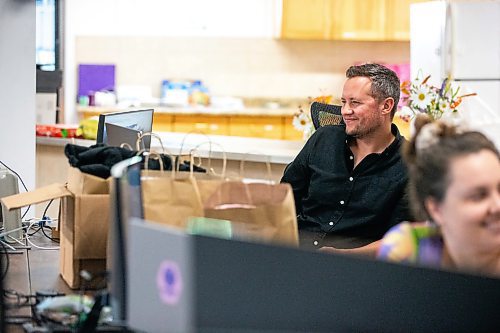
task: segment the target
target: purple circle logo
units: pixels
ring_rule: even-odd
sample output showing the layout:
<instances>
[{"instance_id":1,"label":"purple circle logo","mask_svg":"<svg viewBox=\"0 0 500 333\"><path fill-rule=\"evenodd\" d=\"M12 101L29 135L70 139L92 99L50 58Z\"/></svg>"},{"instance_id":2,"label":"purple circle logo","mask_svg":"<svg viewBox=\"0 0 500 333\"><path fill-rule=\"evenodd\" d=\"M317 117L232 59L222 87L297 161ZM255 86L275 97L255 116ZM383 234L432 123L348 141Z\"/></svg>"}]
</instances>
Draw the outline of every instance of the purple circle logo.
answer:
<instances>
[{"instance_id":1,"label":"purple circle logo","mask_svg":"<svg viewBox=\"0 0 500 333\"><path fill-rule=\"evenodd\" d=\"M172 261L163 261L160 265L157 274L156 280L160 298L164 303L172 305L177 303L182 293L183 283L180 269L176 263Z\"/></svg>"}]
</instances>

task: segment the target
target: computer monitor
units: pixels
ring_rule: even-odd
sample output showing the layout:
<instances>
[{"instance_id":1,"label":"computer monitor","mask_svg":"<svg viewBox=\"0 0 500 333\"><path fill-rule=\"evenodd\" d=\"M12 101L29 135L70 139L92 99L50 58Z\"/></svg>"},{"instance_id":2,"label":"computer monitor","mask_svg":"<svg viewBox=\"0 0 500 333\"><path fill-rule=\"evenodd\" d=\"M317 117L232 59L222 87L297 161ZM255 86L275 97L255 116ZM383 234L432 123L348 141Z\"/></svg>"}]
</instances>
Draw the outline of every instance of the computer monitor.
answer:
<instances>
[{"instance_id":1,"label":"computer monitor","mask_svg":"<svg viewBox=\"0 0 500 333\"><path fill-rule=\"evenodd\" d=\"M500 279L401 264L388 263L367 258L336 254L327 254L273 245L186 234L162 225L131 219L128 236L129 253L128 264L131 268L128 277L128 324L131 329L147 332L226 332L236 333L265 332L269 333L328 332L495 332L500 328L498 308L500 297Z\"/></svg>"},{"instance_id":2,"label":"computer monitor","mask_svg":"<svg viewBox=\"0 0 500 333\"><path fill-rule=\"evenodd\" d=\"M144 133L152 131L153 117L154 109L146 109L144 110L139 110L120 112L101 114L99 117L98 129L96 142L99 143L110 144L106 124L112 124L124 128ZM143 140L144 145L142 148L149 150L151 139L148 135ZM113 137L114 144L120 138ZM135 144L131 146L135 149ZM119 144L126 142L124 141Z\"/></svg>"},{"instance_id":3,"label":"computer monitor","mask_svg":"<svg viewBox=\"0 0 500 333\"><path fill-rule=\"evenodd\" d=\"M110 228L108 234L108 246L107 261L108 269L110 273L108 289L110 293L110 297L113 316L118 322L126 320L127 312L126 300L127 292L126 288L127 278L127 266L126 262L127 252L127 247L126 240L128 220L131 217L143 218L143 214L142 197L140 184L141 164L141 157L135 156L131 158L118 163L111 168L111 175L113 179L111 190L110 210Z\"/></svg>"}]
</instances>

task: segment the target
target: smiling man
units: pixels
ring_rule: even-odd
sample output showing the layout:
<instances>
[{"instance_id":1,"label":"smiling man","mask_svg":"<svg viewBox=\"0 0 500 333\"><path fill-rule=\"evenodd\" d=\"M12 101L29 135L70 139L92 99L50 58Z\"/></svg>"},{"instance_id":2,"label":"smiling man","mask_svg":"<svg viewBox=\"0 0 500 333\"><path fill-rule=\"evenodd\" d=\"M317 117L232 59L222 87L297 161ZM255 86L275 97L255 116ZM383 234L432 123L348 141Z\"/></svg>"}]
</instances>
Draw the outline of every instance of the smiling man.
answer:
<instances>
[{"instance_id":1,"label":"smiling man","mask_svg":"<svg viewBox=\"0 0 500 333\"><path fill-rule=\"evenodd\" d=\"M293 188L298 220L301 247L315 249L324 248L333 251L349 249L353 252L374 254L380 239L389 228L404 220L410 220L408 205L405 193L407 181L407 171L400 154L400 148L405 140L392 122L400 96L400 81L394 72L381 65L375 64L358 65L348 68L342 95L342 115L346 126L325 126L318 129L311 137L292 163L287 166L281 181L291 184Z\"/></svg>"}]
</instances>

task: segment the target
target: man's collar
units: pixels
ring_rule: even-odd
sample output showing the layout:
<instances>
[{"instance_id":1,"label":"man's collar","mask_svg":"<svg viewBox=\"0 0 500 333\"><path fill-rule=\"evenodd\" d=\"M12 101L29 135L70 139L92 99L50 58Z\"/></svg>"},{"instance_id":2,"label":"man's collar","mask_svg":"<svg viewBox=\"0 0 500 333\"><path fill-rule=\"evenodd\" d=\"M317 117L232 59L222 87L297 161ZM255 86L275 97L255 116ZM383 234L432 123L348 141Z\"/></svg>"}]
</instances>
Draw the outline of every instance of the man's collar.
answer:
<instances>
[{"instance_id":1,"label":"man's collar","mask_svg":"<svg viewBox=\"0 0 500 333\"><path fill-rule=\"evenodd\" d=\"M394 151L395 149L399 149L404 141L406 141L406 139L400 134L399 130L396 125L393 122L391 125L391 130L392 136L393 134L395 138L389 146L385 149L383 153L390 153ZM345 134L346 138L345 140L345 144L348 145L355 138L349 135Z\"/></svg>"}]
</instances>

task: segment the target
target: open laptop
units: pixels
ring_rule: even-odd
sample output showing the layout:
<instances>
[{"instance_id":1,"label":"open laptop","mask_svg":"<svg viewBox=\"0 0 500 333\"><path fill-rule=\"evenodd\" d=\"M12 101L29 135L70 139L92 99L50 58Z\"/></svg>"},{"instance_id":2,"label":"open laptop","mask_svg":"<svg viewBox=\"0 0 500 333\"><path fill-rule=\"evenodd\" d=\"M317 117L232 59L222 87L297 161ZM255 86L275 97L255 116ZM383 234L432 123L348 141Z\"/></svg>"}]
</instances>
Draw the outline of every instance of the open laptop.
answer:
<instances>
[{"instance_id":1,"label":"open laptop","mask_svg":"<svg viewBox=\"0 0 500 333\"><path fill-rule=\"evenodd\" d=\"M128 287L129 327L149 332L334 332L494 332L500 327L498 308L500 297L500 279L495 279L426 268L396 264L343 255L334 255L269 245L187 234L138 219L132 219L129 229L129 268Z\"/></svg>"}]
</instances>

